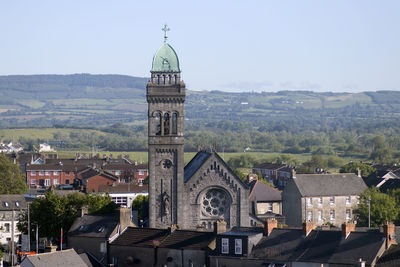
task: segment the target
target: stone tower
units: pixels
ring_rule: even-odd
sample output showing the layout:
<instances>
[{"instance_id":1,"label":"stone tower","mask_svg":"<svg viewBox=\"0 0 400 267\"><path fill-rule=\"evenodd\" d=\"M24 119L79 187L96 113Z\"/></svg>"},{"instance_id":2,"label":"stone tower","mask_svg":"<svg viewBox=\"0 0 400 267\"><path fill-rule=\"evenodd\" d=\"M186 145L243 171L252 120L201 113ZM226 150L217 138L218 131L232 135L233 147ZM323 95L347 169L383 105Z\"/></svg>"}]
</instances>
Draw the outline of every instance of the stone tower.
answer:
<instances>
[{"instance_id":1,"label":"stone tower","mask_svg":"<svg viewBox=\"0 0 400 267\"><path fill-rule=\"evenodd\" d=\"M148 153L149 175L149 213L150 227L162 228L166 228L174 224L182 225L184 221L184 216L183 212L184 200L184 117L185 85L180 76L179 60L175 51L167 42L166 31L170 30L165 26L163 30L165 30L164 43L154 56L152 64L151 75L151 79L147 85L148 119Z\"/></svg>"}]
</instances>

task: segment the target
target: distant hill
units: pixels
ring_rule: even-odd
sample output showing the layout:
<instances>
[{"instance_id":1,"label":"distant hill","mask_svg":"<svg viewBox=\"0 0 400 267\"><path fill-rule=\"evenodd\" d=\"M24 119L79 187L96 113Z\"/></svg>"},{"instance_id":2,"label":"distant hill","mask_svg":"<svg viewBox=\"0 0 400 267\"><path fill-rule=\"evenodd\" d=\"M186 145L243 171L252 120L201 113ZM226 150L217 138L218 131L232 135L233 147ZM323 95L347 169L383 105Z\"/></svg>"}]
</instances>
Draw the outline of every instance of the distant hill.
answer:
<instances>
[{"instance_id":1,"label":"distant hill","mask_svg":"<svg viewBox=\"0 0 400 267\"><path fill-rule=\"evenodd\" d=\"M114 123L121 123L137 125L145 125L147 118L147 106L145 98L145 88L148 78L143 78L120 75L107 75L74 74L70 75L22 75L0 76L0 128L9 127L34 126L51 126L55 124L90 126L110 125ZM310 120L316 125L351 125L356 122L365 121L371 122L376 121L398 121L400 112L400 92L392 91L386 91L355 93L318 93L310 91L291 91L252 93L232 93L217 91L188 91L186 106L187 126L199 122L207 123L220 120L242 121L253 124L258 127L263 124L278 128L284 123L296 122L297 128L303 121L305 126Z\"/></svg>"}]
</instances>

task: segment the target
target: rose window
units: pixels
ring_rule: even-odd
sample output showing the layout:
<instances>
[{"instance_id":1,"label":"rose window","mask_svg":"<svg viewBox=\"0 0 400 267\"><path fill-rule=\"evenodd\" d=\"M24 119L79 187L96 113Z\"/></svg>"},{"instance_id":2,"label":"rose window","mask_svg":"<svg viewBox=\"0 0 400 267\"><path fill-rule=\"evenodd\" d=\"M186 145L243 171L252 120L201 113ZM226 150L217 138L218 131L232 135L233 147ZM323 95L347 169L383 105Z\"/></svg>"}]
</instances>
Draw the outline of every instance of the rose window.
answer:
<instances>
[{"instance_id":1,"label":"rose window","mask_svg":"<svg viewBox=\"0 0 400 267\"><path fill-rule=\"evenodd\" d=\"M221 190L217 189L212 189L202 196L202 208L206 215L213 216L220 216L224 215L224 214L228 208L229 201L227 196L225 192Z\"/></svg>"}]
</instances>

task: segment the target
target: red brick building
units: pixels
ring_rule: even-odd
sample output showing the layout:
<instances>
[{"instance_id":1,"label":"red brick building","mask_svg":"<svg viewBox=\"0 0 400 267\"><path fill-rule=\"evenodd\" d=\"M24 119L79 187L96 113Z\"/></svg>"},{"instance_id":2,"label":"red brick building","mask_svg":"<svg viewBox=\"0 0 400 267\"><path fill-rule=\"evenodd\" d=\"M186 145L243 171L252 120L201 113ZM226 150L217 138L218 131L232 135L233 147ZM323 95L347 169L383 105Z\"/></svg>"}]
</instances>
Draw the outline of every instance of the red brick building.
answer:
<instances>
[{"instance_id":1,"label":"red brick building","mask_svg":"<svg viewBox=\"0 0 400 267\"><path fill-rule=\"evenodd\" d=\"M107 185L112 186L115 182L117 185L120 181L119 177L116 176L102 171L97 170L92 168L80 174L82 185L87 193L92 192L98 192L99 190L99 186L102 185Z\"/></svg>"},{"instance_id":2,"label":"red brick building","mask_svg":"<svg viewBox=\"0 0 400 267\"><path fill-rule=\"evenodd\" d=\"M52 164L35 164L31 165L27 165L26 168L27 185L31 188L44 187L56 186L61 185L71 185L74 183L75 175L75 170L77 169L70 166L65 166L57 164L58 165Z\"/></svg>"}]
</instances>

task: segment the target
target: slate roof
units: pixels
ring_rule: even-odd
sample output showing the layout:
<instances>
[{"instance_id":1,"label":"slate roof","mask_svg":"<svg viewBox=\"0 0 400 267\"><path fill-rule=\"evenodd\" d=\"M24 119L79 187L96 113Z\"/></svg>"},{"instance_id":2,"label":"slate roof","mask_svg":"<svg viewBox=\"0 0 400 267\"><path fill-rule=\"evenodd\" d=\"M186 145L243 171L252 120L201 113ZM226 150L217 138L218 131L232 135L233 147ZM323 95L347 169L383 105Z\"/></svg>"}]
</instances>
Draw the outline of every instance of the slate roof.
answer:
<instances>
[{"instance_id":1,"label":"slate roof","mask_svg":"<svg viewBox=\"0 0 400 267\"><path fill-rule=\"evenodd\" d=\"M99 185L98 193L99 192L118 193L148 193L148 185L146 184L144 184L141 186L134 184L130 183L132 184L127 184L107 185Z\"/></svg>"},{"instance_id":2,"label":"slate roof","mask_svg":"<svg viewBox=\"0 0 400 267\"><path fill-rule=\"evenodd\" d=\"M5 210L14 210L27 209L27 203L25 198L24 195L12 194L1 194L0 197L0 210L4 211Z\"/></svg>"},{"instance_id":3,"label":"slate roof","mask_svg":"<svg viewBox=\"0 0 400 267\"><path fill-rule=\"evenodd\" d=\"M264 183L257 180L254 180L249 183L250 189L249 199L253 200L253 199L258 201L259 202L271 202L282 201L282 195L281 197L282 192L276 189L270 187L265 184Z\"/></svg>"},{"instance_id":4,"label":"slate roof","mask_svg":"<svg viewBox=\"0 0 400 267\"><path fill-rule=\"evenodd\" d=\"M348 174L298 174L292 181L294 182L302 196L329 196L358 195L366 189L366 186L362 178L352 173L351 174L347 173Z\"/></svg>"},{"instance_id":5,"label":"slate roof","mask_svg":"<svg viewBox=\"0 0 400 267\"><path fill-rule=\"evenodd\" d=\"M389 249L384 252L380 258L379 258L375 267L395 267L400 266L400 245L396 244L389 247Z\"/></svg>"},{"instance_id":6,"label":"slate roof","mask_svg":"<svg viewBox=\"0 0 400 267\"><path fill-rule=\"evenodd\" d=\"M164 248L181 249L186 249L199 250L206 249L211 242L215 239L215 234L212 232L202 232L186 230L176 230L171 233L168 229L140 228L128 227L122 234L111 243L111 245L126 246L149 247L154 247L153 241L158 241L159 243L158 247Z\"/></svg>"},{"instance_id":7,"label":"slate roof","mask_svg":"<svg viewBox=\"0 0 400 267\"><path fill-rule=\"evenodd\" d=\"M205 162L211 155L211 153L204 151L200 151L195 155L189 163L185 166L184 171L184 182L187 182L197 171Z\"/></svg>"},{"instance_id":8,"label":"slate roof","mask_svg":"<svg viewBox=\"0 0 400 267\"><path fill-rule=\"evenodd\" d=\"M252 257L265 259L267 261L292 262L314 262L335 264L353 264L361 258L369 264L376 258L385 241L383 240L382 235L378 230L373 230L366 232L351 232L345 240L342 237L341 231L323 230L312 230L306 238L303 235L302 229L273 229L270 235L263 237L259 243L255 247L252 252Z\"/></svg>"},{"instance_id":9,"label":"slate roof","mask_svg":"<svg viewBox=\"0 0 400 267\"><path fill-rule=\"evenodd\" d=\"M117 215L85 215L76 219L68 232L68 236L93 237L104 238L108 238L113 232L116 228L119 222L119 219Z\"/></svg>"},{"instance_id":10,"label":"slate roof","mask_svg":"<svg viewBox=\"0 0 400 267\"><path fill-rule=\"evenodd\" d=\"M82 259L75 251L74 249L67 249L69 250L58 251L54 252L44 253L34 255L30 255L25 258L24 261L27 260L31 262L33 266L48 267L52 267L56 266L63 267L63 266L68 267L74 266L75 267L86 267L88 266Z\"/></svg>"},{"instance_id":11,"label":"slate roof","mask_svg":"<svg viewBox=\"0 0 400 267\"><path fill-rule=\"evenodd\" d=\"M82 180L89 179L92 177L99 175L102 176L109 178L113 180L118 180L118 177L110 173L108 173L97 170L92 168L82 173L81 174L81 178Z\"/></svg>"},{"instance_id":12,"label":"slate roof","mask_svg":"<svg viewBox=\"0 0 400 267\"><path fill-rule=\"evenodd\" d=\"M387 179L379 188L379 190L383 192L387 192L387 191L396 189L400 188L400 179Z\"/></svg>"}]
</instances>

